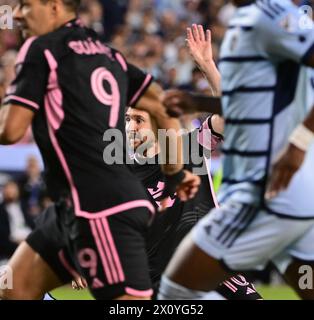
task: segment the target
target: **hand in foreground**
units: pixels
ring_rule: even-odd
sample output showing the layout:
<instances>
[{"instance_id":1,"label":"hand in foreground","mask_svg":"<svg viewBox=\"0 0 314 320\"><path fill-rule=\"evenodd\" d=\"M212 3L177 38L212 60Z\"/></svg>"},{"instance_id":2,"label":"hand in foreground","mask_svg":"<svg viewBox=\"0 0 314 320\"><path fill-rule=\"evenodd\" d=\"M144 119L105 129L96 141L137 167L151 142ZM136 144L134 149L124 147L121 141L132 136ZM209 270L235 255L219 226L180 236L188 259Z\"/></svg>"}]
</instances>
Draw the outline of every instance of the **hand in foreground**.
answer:
<instances>
[{"instance_id":1,"label":"hand in foreground","mask_svg":"<svg viewBox=\"0 0 314 320\"><path fill-rule=\"evenodd\" d=\"M72 289L76 290L80 290L84 289L88 287L87 281L82 277L79 277L73 280L72 281Z\"/></svg>"},{"instance_id":2,"label":"hand in foreground","mask_svg":"<svg viewBox=\"0 0 314 320\"><path fill-rule=\"evenodd\" d=\"M175 193L176 191L178 198L179 196L180 200L184 202L195 197L195 196L198 191L201 181L199 176L193 174L189 171L185 170L183 170L184 176L182 180L176 185L169 185L169 182L166 181L165 189L163 193L163 198L160 203L160 210L158 211L162 211L166 210L168 202L168 196Z\"/></svg>"},{"instance_id":3,"label":"hand in foreground","mask_svg":"<svg viewBox=\"0 0 314 320\"><path fill-rule=\"evenodd\" d=\"M290 143L286 150L275 164L273 168L267 190L265 196L266 199L270 199L274 197L281 191L285 190L288 186L294 174L298 171L302 164L305 156L305 152Z\"/></svg>"},{"instance_id":4,"label":"hand in foreground","mask_svg":"<svg viewBox=\"0 0 314 320\"><path fill-rule=\"evenodd\" d=\"M172 117L179 117L184 114L189 113L195 113L196 111L194 103L193 105L193 100L188 92L186 92L178 90L170 90L166 92L165 93L163 103L167 110L167 113Z\"/></svg>"}]
</instances>

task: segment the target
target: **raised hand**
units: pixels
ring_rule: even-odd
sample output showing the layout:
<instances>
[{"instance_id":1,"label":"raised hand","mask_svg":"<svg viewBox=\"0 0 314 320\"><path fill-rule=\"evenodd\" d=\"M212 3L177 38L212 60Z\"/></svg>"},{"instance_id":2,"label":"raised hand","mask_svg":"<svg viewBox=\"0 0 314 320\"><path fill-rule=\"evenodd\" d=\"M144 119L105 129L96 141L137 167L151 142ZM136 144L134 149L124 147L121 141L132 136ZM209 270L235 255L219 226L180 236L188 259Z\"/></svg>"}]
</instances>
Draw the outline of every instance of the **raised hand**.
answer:
<instances>
[{"instance_id":1,"label":"raised hand","mask_svg":"<svg viewBox=\"0 0 314 320\"><path fill-rule=\"evenodd\" d=\"M191 28L187 28L187 37L186 41L191 55L200 68L203 69L205 65L212 62L213 58L211 38L211 31L209 30L204 31L203 25L198 25L194 24Z\"/></svg>"},{"instance_id":2,"label":"raised hand","mask_svg":"<svg viewBox=\"0 0 314 320\"><path fill-rule=\"evenodd\" d=\"M187 39L186 39L189 50L192 57L195 61L201 71L203 72L207 79L210 86L212 96L220 96L221 92L220 83L220 74L213 59L213 57L211 31L209 30L204 31L203 26L194 24L191 28L187 28Z\"/></svg>"}]
</instances>

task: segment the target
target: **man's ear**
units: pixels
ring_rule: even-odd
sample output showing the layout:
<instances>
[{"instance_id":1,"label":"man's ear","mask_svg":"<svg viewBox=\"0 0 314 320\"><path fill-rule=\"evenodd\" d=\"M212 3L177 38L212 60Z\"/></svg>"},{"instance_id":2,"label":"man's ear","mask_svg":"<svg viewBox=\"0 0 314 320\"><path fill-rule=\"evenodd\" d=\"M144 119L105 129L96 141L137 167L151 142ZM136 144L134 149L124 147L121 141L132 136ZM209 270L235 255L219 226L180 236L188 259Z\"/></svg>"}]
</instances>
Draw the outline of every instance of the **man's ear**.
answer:
<instances>
[{"instance_id":1,"label":"man's ear","mask_svg":"<svg viewBox=\"0 0 314 320\"><path fill-rule=\"evenodd\" d=\"M52 14L55 16L57 16L59 10L59 6L61 5L62 0L49 0L48 2L51 7L52 11Z\"/></svg>"}]
</instances>

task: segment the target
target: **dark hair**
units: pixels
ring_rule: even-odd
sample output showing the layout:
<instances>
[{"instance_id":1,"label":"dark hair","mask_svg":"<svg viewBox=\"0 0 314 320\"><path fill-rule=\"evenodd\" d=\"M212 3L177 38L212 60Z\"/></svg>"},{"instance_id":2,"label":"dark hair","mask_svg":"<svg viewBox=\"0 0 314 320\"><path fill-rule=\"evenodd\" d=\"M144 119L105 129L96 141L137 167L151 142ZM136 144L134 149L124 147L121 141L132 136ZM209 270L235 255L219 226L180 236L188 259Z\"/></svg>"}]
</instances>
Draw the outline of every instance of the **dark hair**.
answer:
<instances>
[{"instance_id":1,"label":"dark hair","mask_svg":"<svg viewBox=\"0 0 314 320\"><path fill-rule=\"evenodd\" d=\"M80 6L81 2L81 0L62 0L62 1L66 7L67 7L72 11L73 11L77 12ZM40 0L41 2L46 3L50 0Z\"/></svg>"}]
</instances>

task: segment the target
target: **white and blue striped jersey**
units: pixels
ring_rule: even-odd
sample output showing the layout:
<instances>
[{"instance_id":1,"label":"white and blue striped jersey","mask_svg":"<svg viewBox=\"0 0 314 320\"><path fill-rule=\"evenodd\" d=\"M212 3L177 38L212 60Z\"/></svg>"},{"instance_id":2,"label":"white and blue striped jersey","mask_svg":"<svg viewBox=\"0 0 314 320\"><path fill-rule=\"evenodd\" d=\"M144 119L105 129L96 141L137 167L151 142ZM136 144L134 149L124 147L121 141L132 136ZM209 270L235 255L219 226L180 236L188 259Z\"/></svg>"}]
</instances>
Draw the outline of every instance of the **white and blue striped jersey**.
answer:
<instances>
[{"instance_id":1,"label":"white and blue striped jersey","mask_svg":"<svg viewBox=\"0 0 314 320\"><path fill-rule=\"evenodd\" d=\"M277 214L281 214L303 218L314 217L314 198L313 194L314 186L314 144L312 144L306 155L304 162L298 172L294 176L290 183L288 188L272 200L267 202L267 206L268 210ZM294 127L301 122L302 122L314 105L314 69L303 67L301 66L295 98L292 104L293 111L293 115L291 123L292 127Z\"/></svg>"},{"instance_id":2,"label":"white and blue striped jersey","mask_svg":"<svg viewBox=\"0 0 314 320\"><path fill-rule=\"evenodd\" d=\"M222 187L219 193L219 200L223 202L230 198L243 203L250 203L263 204L266 183L272 165L280 153L287 144L289 136L296 124L293 115L293 101L295 97L300 67L314 50L314 32L313 25L310 19L302 15L298 8L289 0L258 0L237 8L235 13L229 24L222 46L219 67L222 77L222 100L224 117L226 122L225 131L225 140L223 148L224 158L223 165L224 175Z\"/></svg>"}]
</instances>

